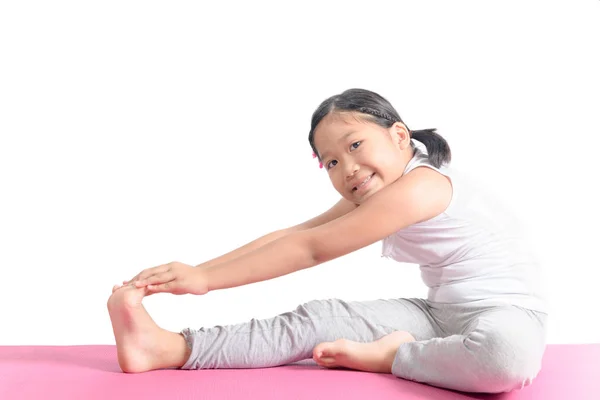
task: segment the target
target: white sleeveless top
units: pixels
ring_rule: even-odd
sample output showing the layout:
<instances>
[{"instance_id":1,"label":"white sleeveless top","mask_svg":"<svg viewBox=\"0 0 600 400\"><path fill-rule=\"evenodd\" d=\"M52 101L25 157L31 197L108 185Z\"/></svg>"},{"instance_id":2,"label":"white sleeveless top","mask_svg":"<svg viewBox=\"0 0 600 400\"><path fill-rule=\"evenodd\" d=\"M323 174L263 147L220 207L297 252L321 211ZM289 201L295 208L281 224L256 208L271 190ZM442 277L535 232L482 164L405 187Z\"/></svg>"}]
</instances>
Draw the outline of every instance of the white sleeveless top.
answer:
<instances>
[{"instance_id":1,"label":"white sleeveless top","mask_svg":"<svg viewBox=\"0 0 600 400\"><path fill-rule=\"evenodd\" d=\"M427 300L439 303L468 303L481 306L509 304L547 313L547 306L543 291L538 263L530 252L525 240L519 233L519 225L511 213L491 194L486 192L484 187L467 176L447 166L436 168L429 163L424 146L419 142L412 140L416 147L415 154L406 167L404 174L418 167L427 167L435 170L451 179L453 191L451 202L445 211L432 219L412 225L384 238L382 256L401 262L419 264L423 281L429 288Z\"/></svg>"}]
</instances>

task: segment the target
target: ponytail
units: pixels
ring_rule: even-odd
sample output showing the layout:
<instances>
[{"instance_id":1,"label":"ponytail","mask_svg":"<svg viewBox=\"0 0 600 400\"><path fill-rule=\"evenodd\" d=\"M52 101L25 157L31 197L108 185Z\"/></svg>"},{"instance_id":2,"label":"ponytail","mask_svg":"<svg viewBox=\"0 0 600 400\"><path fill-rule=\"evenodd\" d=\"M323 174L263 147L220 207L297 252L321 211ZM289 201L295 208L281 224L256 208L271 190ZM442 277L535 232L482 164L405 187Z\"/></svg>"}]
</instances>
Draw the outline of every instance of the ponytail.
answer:
<instances>
[{"instance_id":1,"label":"ponytail","mask_svg":"<svg viewBox=\"0 0 600 400\"><path fill-rule=\"evenodd\" d=\"M436 128L432 129L427 129L410 131L412 138L424 144L427 150L429 162L435 167L438 168L444 164L449 163L451 159L451 153L450 148L447 142L443 137L436 133Z\"/></svg>"}]
</instances>

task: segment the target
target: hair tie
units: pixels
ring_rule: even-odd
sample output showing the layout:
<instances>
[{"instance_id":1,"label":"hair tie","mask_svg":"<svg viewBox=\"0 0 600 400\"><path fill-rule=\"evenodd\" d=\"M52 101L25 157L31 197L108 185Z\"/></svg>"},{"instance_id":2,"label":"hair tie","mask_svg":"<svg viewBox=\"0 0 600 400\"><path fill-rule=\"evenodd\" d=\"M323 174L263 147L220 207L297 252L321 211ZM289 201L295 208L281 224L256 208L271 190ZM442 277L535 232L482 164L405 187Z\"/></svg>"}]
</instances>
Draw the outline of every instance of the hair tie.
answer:
<instances>
[{"instance_id":1,"label":"hair tie","mask_svg":"<svg viewBox=\"0 0 600 400\"><path fill-rule=\"evenodd\" d=\"M313 152L312 155L313 158L316 158L317 157L316 153ZM322 168L323 168L323 166L322 162L319 162L319 167Z\"/></svg>"}]
</instances>

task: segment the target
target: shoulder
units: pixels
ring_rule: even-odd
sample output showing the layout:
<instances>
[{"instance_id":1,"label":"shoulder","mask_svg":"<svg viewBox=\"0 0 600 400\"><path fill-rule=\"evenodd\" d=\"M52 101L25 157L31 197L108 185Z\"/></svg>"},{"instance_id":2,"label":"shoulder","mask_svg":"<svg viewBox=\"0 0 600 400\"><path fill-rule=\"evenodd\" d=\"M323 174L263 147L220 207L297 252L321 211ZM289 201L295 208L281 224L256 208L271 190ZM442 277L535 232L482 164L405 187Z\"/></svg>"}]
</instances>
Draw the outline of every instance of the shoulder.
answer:
<instances>
[{"instance_id":1,"label":"shoulder","mask_svg":"<svg viewBox=\"0 0 600 400\"><path fill-rule=\"evenodd\" d=\"M423 165L415 168L410 171L372 197L359 207L369 213L375 213L379 210L387 215L398 230L410 225L430 219L445 211L450 203L452 196L452 185L450 179L436 169L428 166Z\"/></svg>"},{"instance_id":2,"label":"shoulder","mask_svg":"<svg viewBox=\"0 0 600 400\"><path fill-rule=\"evenodd\" d=\"M451 199L452 195L452 185L451 178L440 171L440 170L428 165L419 165L391 185L396 190L404 192L407 197L425 204L429 204L439 211L438 214L444 211ZM439 210L440 206L443 209Z\"/></svg>"}]
</instances>

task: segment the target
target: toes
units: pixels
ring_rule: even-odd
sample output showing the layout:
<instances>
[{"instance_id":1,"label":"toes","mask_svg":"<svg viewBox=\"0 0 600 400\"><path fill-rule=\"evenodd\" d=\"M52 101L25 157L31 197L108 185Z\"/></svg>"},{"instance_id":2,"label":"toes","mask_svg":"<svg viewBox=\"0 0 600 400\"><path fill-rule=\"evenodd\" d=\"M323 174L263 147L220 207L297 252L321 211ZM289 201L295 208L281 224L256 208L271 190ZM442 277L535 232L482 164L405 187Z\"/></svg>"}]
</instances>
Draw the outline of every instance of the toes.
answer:
<instances>
[{"instance_id":1,"label":"toes","mask_svg":"<svg viewBox=\"0 0 600 400\"><path fill-rule=\"evenodd\" d=\"M321 357L320 360L324 365L333 365L335 362L336 361L334 357Z\"/></svg>"},{"instance_id":2,"label":"toes","mask_svg":"<svg viewBox=\"0 0 600 400\"><path fill-rule=\"evenodd\" d=\"M320 359L324 356L329 356L330 354L331 353L327 350L331 346L331 342L323 342L314 347L313 352L313 358L318 359Z\"/></svg>"},{"instance_id":3,"label":"toes","mask_svg":"<svg viewBox=\"0 0 600 400\"><path fill-rule=\"evenodd\" d=\"M336 343L332 342L323 342L316 346L313 350L313 358L318 365L325 367L333 367L337 366L336 357L339 353L339 349L337 349Z\"/></svg>"},{"instance_id":4,"label":"toes","mask_svg":"<svg viewBox=\"0 0 600 400\"><path fill-rule=\"evenodd\" d=\"M323 367L332 367L336 366L335 358L334 357L324 356L318 357L314 356L313 358L315 362L319 365Z\"/></svg>"},{"instance_id":5,"label":"toes","mask_svg":"<svg viewBox=\"0 0 600 400\"><path fill-rule=\"evenodd\" d=\"M315 347L313 351L313 355L316 355L320 357L335 357L341 354L343 354L347 351L348 341L345 339L339 339L334 342L325 342L321 343Z\"/></svg>"},{"instance_id":6,"label":"toes","mask_svg":"<svg viewBox=\"0 0 600 400\"><path fill-rule=\"evenodd\" d=\"M324 347L325 343L321 343L319 344L313 348L313 357L312 357L318 364L319 362L320 364L324 349Z\"/></svg>"},{"instance_id":7,"label":"toes","mask_svg":"<svg viewBox=\"0 0 600 400\"><path fill-rule=\"evenodd\" d=\"M124 306L127 307L138 307L142 304L142 300L145 295L144 288L134 288L126 286L122 286L114 290L109 299L110 307L115 307L119 308Z\"/></svg>"}]
</instances>

